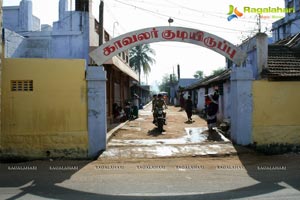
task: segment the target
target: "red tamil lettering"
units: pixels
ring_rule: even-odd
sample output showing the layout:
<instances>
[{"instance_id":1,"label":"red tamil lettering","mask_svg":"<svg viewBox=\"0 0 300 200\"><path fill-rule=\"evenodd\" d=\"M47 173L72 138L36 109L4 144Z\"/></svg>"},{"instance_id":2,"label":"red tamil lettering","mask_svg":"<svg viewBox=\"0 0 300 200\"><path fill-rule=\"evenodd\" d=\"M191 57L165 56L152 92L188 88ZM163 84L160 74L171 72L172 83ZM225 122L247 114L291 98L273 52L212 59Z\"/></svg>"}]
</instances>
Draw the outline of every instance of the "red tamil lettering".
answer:
<instances>
[{"instance_id":1,"label":"red tamil lettering","mask_svg":"<svg viewBox=\"0 0 300 200\"><path fill-rule=\"evenodd\" d=\"M137 36L139 41L150 39L150 33L148 32L143 32L145 33L141 33Z\"/></svg>"},{"instance_id":2,"label":"red tamil lettering","mask_svg":"<svg viewBox=\"0 0 300 200\"><path fill-rule=\"evenodd\" d=\"M114 46L118 49L123 47L123 46L120 40L119 40L115 42L114 41Z\"/></svg>"},{"instance_id":3,"label":"red tamil lettering","mask_svg":"<svg viewBox=\"0 0 300 200\"><path fill-rule=\"evenodd\" d=\"M122 44L125 46L129 45L133 43L137 42L137 37L138 36L134 35L131 37L126 37L122 39Z\"/></svg>"},{"instance_id":4,"label":"red tamil lettering","mask_svg":"<svg viewBox=\"0 0 300 200\"><path fill-rule=\"evenodd\" d=\"M167 40L171 40L175 38L176 34L171 30L165 30L164 32L163 30L162 37Z\"/></svg>"},{"instance_id":5,"label":"red tamil lettering","mask_svg":"<svg viewBox=\"0 0 300 200\"><path fill-rule=\"evenodd\" d=\"M178 30L176 34L177 39L178 38L181 38L183 40L187 38L188 38L188 33L185 31L180 31Z\"/></svg>"},{"instance_id":6,"label":"red tamil lettering","mask_svg":"<svg viewBox=\"0 0 300 200\"><path fill-rule=\"evenodd\" d=\"M125 47L126 46L130 44L134 42L133 41L132 37L126 37L122 39L122 43Z\"/></svg>"},{"instance_id":7,"label":"red tamil lettering","mask_svg":"<svg viewBox=\"0 0 300 200\"><path fill-rule=\"evenodd\" d=\"M152 39L153 38L158 38L158 29L157 31L154 27L151 32Z\"/></svg>"},{"instance_id":8,"label":"red tamil lettering","mask_svg":"<svg viewBox=\"0 0 300 200\"><path fill-rule=\"evenodd\" d=\"M201 31L197 31L199 32L190 32L190 34L189 38L193 40L200 41L202 42L203 41L204 33Z\"/></svg>"},{"instance_id":9,"label":"red tamil lettering","mask_svg":"<svg viewBox=\"0 0 300 200\"><path fill-rule=\"evenodd\" d=\"M226 41L220 42L222 41L219 41L217 47L219 49L224 52L225 52L228 46L227 47Z\"/></svg>"},{"instance_id":10,"label":"red tamil lettering","mask_svg":"<svg viewBox=\"0 0 300 200\"><path fill-rule=\"evenodd\" d=\"M234 48L230 53L231 48L229 46L228 49L227 48L226 53L231 57L229 58L233 58L235 56L236 52L236 51Z\"/></svg>"},{"instance_id":11,"label":"red tamil lettering","mask_svg":"<svg viewBox=\"0 0 300 200\"><path fill-rule=\"evenodd\" d=\"M217 44L214 38L210 37L206 37L204 40L204 43L207 47L212 48L216 47L216 43Z\"/></svg>"},{"instance_id":12,"label":"red tamil lettering","mask_svg":"<svg viewBox=\"0 0 300 200\"><path fill-rule=\"evenodd\" d=\"M110 55L110 54L116 50L117 49L113 46L108 46L103 49L103 54L106 56Z\"/></svg>"}]
</instances>

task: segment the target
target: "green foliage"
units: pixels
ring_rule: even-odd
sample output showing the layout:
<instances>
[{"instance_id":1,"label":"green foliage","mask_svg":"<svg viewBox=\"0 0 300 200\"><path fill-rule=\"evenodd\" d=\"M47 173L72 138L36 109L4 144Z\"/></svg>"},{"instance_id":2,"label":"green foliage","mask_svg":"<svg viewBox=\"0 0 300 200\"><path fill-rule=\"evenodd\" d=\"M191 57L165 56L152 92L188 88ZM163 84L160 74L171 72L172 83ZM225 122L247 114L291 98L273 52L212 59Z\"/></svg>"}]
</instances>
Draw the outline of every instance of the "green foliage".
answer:
<instances>
[{"instance_id":1,"label":"green foliage","mask_svg":"<svg viewBox=\"0 0 300 200\"><path fill-rule=\"evenodd\" d=\"M159 85L159 89L160 91L164 91L168 92L171 85L175 85L178 81L178 80L177 76L173 74L169 75L168 74L164 74L164 76L163 76L161 84Z\"/></svg>"},{"instance_id":2,"label":"green foliage","mask_svg":"<svg viewBox=\"0 0 300 200\"><path fill-rule=\"evenodd\" d=\"M205 78L204 77L203 71L199 70L197 70L193 76L195 77L193 78L201 79Z\"/></svg>"},{"instance_id":3,"label":"green foliage","mask_svg":"<svg viewBox=\"0 0 300 200\"><path fill-rule=\"evenodd\" d=\"M130 60L129 59L129 64L139 75L139 84L141 81L141 74L142 70L143 72L146 76L151 72L151 67L149 66L155 63L155 59L152 57L150 57L155 55L155 51L151 48L149 44L144 44L132 48L129 52L129 56Z\"/></svg>"},{"instance_id":4,"label":"green foliage","mask_svg":"<svg viewBox=\"0 0 300 200\"><path fill-rule=\"evenodd\" d=\"M224 67L221 67L215 70L213 70L211 75L216 75L220 74L224 71Z\"/></svg>"}]
</instances>

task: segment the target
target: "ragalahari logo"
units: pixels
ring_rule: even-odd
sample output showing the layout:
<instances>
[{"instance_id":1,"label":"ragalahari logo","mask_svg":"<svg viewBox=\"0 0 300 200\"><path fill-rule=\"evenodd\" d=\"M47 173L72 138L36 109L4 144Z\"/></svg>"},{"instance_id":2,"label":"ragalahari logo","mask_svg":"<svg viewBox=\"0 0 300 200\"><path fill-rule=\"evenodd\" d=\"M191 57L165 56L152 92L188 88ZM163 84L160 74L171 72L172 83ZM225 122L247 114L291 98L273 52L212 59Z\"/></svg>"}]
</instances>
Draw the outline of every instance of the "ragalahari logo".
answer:
<instances>
[{"instance_id":1,"label":"ragalahari logo","mask_svg":"<svg viewBox=\"0 0 300 200\"><path fill-rule=\"evenodd\" d=\"M239 12L237 9L237 7L232 6L234 5L229 5L229 12L226 14L229 15L227 18L228 21L230 21L235 18L237 18L243 16L243 13Z\"/></svg>"}]
</instances>

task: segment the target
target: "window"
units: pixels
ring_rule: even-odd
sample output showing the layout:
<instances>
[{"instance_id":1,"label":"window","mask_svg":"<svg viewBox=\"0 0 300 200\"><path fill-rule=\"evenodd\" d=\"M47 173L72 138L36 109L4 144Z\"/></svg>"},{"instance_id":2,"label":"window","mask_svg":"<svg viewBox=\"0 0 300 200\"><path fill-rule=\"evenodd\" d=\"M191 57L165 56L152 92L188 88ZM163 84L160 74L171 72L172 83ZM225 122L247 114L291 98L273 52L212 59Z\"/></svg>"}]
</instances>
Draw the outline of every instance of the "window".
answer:
<instances>
[{"instance_id":1,"label":"window","mask_svg":"<svg viewBox=\"0 0 300 200\"><path fill-rule=\"evenodd\" d=\"M33 91L33 80L11 80L11 91Z\"/></svg>"}]
</instances>

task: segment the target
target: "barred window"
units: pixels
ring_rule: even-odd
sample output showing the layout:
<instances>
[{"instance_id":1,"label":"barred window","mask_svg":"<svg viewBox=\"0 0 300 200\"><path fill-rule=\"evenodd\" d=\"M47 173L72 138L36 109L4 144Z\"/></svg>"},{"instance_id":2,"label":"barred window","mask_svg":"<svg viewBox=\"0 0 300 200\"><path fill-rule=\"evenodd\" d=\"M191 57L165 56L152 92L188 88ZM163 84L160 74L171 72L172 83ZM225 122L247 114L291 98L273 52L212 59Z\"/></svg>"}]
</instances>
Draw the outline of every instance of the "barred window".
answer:
<instances>
[{"instance_id":1,"label":"barred window","mask_svg":"<svg viewBox=\"0 0 300 200\"><path fill-rule=\"evenodd\" d=\"M11 80L11 91L33 91L33 80Z\"/></svg>"}]
</instances>

